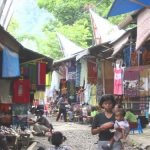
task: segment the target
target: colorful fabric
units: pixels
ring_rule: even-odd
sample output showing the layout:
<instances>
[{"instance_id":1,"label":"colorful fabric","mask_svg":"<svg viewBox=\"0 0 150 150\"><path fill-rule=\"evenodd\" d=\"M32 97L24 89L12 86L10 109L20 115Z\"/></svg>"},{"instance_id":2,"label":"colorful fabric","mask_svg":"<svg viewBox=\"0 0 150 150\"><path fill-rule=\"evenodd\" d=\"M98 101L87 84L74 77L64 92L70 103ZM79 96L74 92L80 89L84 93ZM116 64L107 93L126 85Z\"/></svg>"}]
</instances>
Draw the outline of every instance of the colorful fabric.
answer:
<instances>
[{"instance_id":1,"label":"colorful fabric","mask_svg":"<svg viewBox=\"0 0 150 150\"><path fill-rule=\"evenodd\" d=\"M124 86L124 94L125 96L134 97L139 96L139 82L140 76L139 71L133 70L134 71L130 70L132 71L125 70L124 73L124 84L123 82Z\"/></svg>"},{"instance_id":2,"label":"colorful fabric","mask_svg":"<svg viewBox=\"0 0 150 150\"><path fill-rule=\"evenodd\" d=\"M141 70L140 73L140 84L138 85L140 85L139 89L140 93L140 96L144 97L142 96L148 96L149 94L149 77L150 71L146 69L145 70Z\"/></svg>"},{"instance_id":3,"label":"colorful fabric","mask_svg":"<svg viewBox=\"0 0 150 150\"><path fill-rule=\"evenodd\" d=\"M67 94L67 83L65 79L61 79L60 82L60 91L61 95L66 94Z\"/></svg>"},{"instance_id":4,"label":"colorful fabric","mask_svg":"<svg viewBox=\"0 0 150 150\"><path fill-rule=\"evenodd\" d=\"M88 73L87 66L87 60L86 59L82 59L80 60L81 66L80 79L80 86L82 87L87 84L87 71Z\"/></svg>"},{"instance_id":5,"label":"colorful fabric","mask_svg":"<svg viewBox=\"0 0 150 150\"><path fill-rule=\"evenodd\" d=\"M46 85L47 87L51 85L52 76L51 72L50 72L46 74Z\"/></svg>"},{"instance_id":6,"label":"colorful fabric","mask_svg":"<svg viewBox=\"0 0 150 150\"><path fill-rule=\"evenodd\" d=\"M67 83L67 91L68 93L67 94L69 98L72 102L75 101L76 95L75 81L76 80L68 80Z\"/></svg>"},{"instance_id":7,"label":"colorful fabric","mask_svg":"<svg viewBox=\"0 0 150 150\"><path fill-rule=\"evenodd\" d=\"M75 79L76 75L76 62L72 60L73 61L69 61L67 64L68 72L68 80L71 79ZM66 80L67 80L67 79L66 78Z\"/></svg>"},{"instance_id":8,"label":"colorful fabric","mask_svg":"<svg viewBox=\"0 0 150 150\"><path fill-rule=\"evenodd\" d=\"M13 86L13 102L16 103L22 103L20 104L30 103L30 81L28 80L15 80Z\"/></svg>"},{"instance_id":9,"label":"colorful fabric","mask_svg":"<svg viewBox=\"0 0 150 150\"><path fill-rule=\"evenodd\" d=\"M8 80L2 79L0 79L0 103L12 103L12 96L10 90L11 92L11 87L12 81L7 79Z\"/></svg>"},{"instance_id":10,"label":"colorful fabric","mask_svg":"<svg viewBox=\"0 0 150 150\"><path fill-rule=\"evenodd\" d=\"M96 84L97 78L97 70L96 59L95 58L93 59L89 59L88 62L88 83Z\"/></svg>"},{"instance_id":11,"label":"colorful fabric","mask_svg":"<svg viewBox=\"0 0 150 150\"><path fill-rule=\"evenodd\" d=\"M97 66L97 74L98 80L101 80L102 78L102 67L101 63L98 59L96 60Z\"/></svg>"},{"instance_id":12,"label":"colorful fabric","mask_svg":"<svg viewBox=\"0 0 150 150\"><path fill-rule=\"evenodd\" d=\"M92 106L96 106L97 105L96 96L96 85L93 84L91 87L90 99L90 103Z\"/></svg>"},{"instance_id":13,"label":"colorful fabric","mask_svg":"<svg viewBox=\"0 0 150 150\"><path fill-rule=\"evenodd\" d=\"M58 91L60 90L60 80L62 77L57 71L53 71L52 74L52 80L51 85L51 89L54 89Z\"/></svg>"},{"instance_id":14,"label":"colorful fabric","mask_svg":"<svg viewBox=\"0 0 150 150\"><path fill-rule=\"evenodd\" d=\"M37 73L38 71L38 76L37 81L38 79L38 85L45 85L46 77L46 64L44 63L39 63L37 64L38 68Z\"/></svg>"},{"instance_id":15,"label":"colorful fabric","mask_svg":"<svg viewBox=\"0 0 150 150\"><path fill-rule=\"evenodd\" d=\"M76 87L79 87L80 85L80 76L81 68L81 64L82 63L78 62L76 64Z\"/></svg>"},{"instance_id":16,"label":"colorful fabric","mask_svg":"<svg viewBox=\"0 0 150 150\"><path fill-rule=\"evenodd\" d=\"M87 84L85 87L84 96L85 103L89 103L90 102L90 98L91 88L91 84Z\"/></svg>"},{"instance_id":17,"label":"colorful fabric","mask_svg":"<svg viewBox=\"0 0 150 150\"><path fill-rule=\"evenodd\" d=\"M121 77L123 77L122 73L123 75L123 70L120 68L116 69L118 68L114 68L114 94L117 95L122 95L123 93L123 78Z\"/></svg>"},{"instance_id":18,"label":"colorful fabric","mask_svg":"<svg viewBox=\"0 0 150 150\"><path fill-rule=\"evenodd\" d=\"M2 77L6 78L9 77L16 77L20 76L20 72L19 59L19 55L16 53L11 51L7 48L5 47L3 50L3 54L2 58L3 56L2 63Z\"/></svg>"}]
</instances>

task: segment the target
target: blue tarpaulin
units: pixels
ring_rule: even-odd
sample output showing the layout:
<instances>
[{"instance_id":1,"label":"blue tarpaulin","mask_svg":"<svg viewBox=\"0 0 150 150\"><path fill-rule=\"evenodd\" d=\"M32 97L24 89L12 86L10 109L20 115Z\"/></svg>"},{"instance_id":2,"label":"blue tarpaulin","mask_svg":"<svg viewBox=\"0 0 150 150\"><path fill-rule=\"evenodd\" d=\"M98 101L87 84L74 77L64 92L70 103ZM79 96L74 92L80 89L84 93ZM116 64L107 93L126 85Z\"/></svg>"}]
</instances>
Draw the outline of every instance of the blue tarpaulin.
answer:
<instances>
[{"instance_id":1,"label":"blue tarpaulin","mask_svg":"<svg viewBox=\"0 0 150 150\"><path fill-rule=\"evenodd\" d=\"M114 16L122 14L128 13L132 11L138 10L144 7L139 4L135 4L137 3L132 2L129 0L115 0L107 16L107 17ZM138 0L138 2L140 2L144 4L145 5L150 5L150 0Z\"/></svg>"}]
</instances>

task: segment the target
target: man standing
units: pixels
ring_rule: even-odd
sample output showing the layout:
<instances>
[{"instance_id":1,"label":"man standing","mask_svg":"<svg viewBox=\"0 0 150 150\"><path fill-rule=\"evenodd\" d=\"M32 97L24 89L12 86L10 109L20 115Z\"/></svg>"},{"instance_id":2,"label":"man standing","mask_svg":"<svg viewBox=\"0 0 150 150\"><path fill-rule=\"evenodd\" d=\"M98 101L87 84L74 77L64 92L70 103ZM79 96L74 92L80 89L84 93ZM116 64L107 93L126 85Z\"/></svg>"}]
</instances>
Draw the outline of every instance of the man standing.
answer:
<instances>
[{"instance_id":1,"label":"man standing","mask_svg":"<svg viewBox=\"0 0 150 150\"><path fill-rule=\"evenodd\" d=\"M56 121L58 121L61 115L62 114L63 114L64 120L64 122L67 122L67 115L66 106L68 103L66 96L67 95L62 95L59 99L58 103L57 104L59 107L59 111L57 116Z\"/></svg>"}]
</instances>

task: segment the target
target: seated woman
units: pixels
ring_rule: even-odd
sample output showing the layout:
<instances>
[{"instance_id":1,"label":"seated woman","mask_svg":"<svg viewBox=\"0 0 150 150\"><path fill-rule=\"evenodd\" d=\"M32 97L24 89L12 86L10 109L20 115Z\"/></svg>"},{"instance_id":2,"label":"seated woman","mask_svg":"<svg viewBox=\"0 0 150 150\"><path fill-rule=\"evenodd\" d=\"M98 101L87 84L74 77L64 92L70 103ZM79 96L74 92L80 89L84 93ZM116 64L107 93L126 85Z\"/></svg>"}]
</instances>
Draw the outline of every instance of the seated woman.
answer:
<instances>
[{"instance_id":1,"label":"seated woman","mask_svg":"<svg viewBox=\"0 0 150 150\"><path fill-rule=\"evenodd\" d=\"M51 123L50 124L47 118L43 116L44 112L43 110L39 110L37 113L39 117L35 122L34 120L32 124L35 126L33 126L33 130L36 132L35 135L39 135L40 136L45 135L46 132L48 132L52 133L53 127Z\"/></svg>"}]
</instances>

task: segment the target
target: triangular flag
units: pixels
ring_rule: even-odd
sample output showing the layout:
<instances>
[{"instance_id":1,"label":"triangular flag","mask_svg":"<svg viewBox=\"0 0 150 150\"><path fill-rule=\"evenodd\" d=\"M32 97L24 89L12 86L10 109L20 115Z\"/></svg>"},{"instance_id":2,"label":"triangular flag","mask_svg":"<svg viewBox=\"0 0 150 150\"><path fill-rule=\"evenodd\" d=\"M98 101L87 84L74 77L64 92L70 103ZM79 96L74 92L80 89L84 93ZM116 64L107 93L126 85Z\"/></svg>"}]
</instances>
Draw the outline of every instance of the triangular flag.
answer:
<instances>
[{"instance_id":1,"label":"triangular flag","mask_svg":"<svg viewBox=\"0 0 150 150\"><path fill-rule=\"evenodd\" d=\"M63 35L61 33L57 33L57 36L59 40L61 49L63 52L65 57L69 57L76 54L77 53L83 51L83 48L80 47L68 39Z\"/></svg>"},{"instance_id":2,"label":"triangular flag","mask_svg":"<svg viewBox=\"0 0 150 150\"><path fill-rule=\"evenodd\" d=\"M104 17L101 17L94 12L95 11L89 10L90 11L91 21L93 28L93 34L95 42L95 46L96 45L107 42L116 40L118 38L126 31L123 30L119 30L118 26L116 25L111 24L108 20L103 18Z\"/></svg>"}]
</instances>

